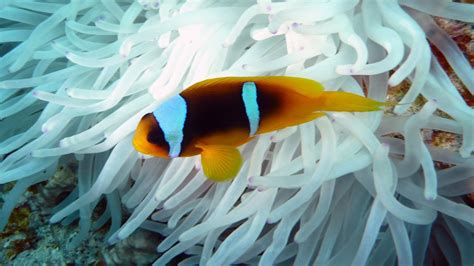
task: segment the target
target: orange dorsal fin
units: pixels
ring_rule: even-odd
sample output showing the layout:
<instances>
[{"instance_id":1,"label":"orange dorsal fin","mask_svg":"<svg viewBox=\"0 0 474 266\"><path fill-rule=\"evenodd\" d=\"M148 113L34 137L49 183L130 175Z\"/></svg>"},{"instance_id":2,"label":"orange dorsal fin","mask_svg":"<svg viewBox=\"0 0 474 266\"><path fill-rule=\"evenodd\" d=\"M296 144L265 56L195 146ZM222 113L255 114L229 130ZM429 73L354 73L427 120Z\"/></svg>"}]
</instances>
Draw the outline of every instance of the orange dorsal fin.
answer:
<instances>
[{"instance_id":1,"label":"orange dorsal fin","mask_svg":"<svg viewBox=\"0 0 474 266\"><path fill-rule=\"evenodd\" d=\"M225 88L235 84L242 84L245 82L249 81L252 77L220 77L218 78L214 78L203 80L192 85L187 88L186 89L187 92L194 91L209 87L216 86L223 88Z\"/></svg>"},{"instance_id":2,"label":"orange dorsal fin","mask_svg":"<svg viewBox=\"0 0 474 266\"><path fill-rule=\"evenodd\" d=\"M324 87L319 83L314 80L305 78L298 77L282 76L272 76L268 77L256 77L255 83L260 84L264 84L271 87L276 88L280 88L287 92L295 93L309 98L313 98L318 96L324 91Z\"/></svg>"},{"instance_id":3,"label":"orange dorsal fin","mask_svg":"<svg viewBox=\"0 0 474 266\"><path fill-rule=\"evenodd\" d=\"M222 182L227 181L235 177L238 173L241 167L243 161L241 155L239 151L236 147L225 145L213 145L197 144L196 147L202 149L201 156L201 161L204 173L209 179L218 182Z\"/></svg>"},{"instance_id":4,"label":"orange dorsal fin","mask_svg":"<svg viewBox=\"0 0 474 266\"><path fill-rule=\"evenodd\" d=\"M193 91L212 86L218 86L223 88L237 84L241 85L245 82L254 82L258 85L266 85L274 87L282 88L308 97L313 97L320 94L324 90L323 86L319 83L311 79L302 78L298 77L282 76L246 76L242 77L223 77L207 79L196 83L186 89L186 91Z\"/></svg>"}]
</instances>

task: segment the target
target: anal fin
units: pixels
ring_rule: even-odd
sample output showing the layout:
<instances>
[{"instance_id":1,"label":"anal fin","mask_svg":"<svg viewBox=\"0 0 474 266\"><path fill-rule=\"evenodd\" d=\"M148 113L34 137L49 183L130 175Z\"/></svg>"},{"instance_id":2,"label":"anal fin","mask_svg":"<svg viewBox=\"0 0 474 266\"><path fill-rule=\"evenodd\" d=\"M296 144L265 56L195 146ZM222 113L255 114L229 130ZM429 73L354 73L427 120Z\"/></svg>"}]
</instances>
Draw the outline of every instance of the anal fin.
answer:
<instances>
[{"instance_id":1,"label":"anal fin","mask_svg":"<svg viewBox=\"0 0 474 266\"><path fill-rule=\"evenodd\" d=\"M236 147L225 145L211 145L199 144L195 146L202 149L201 156L201 161L204 173L209 179L218 182L222 182L227 181L235 177L238 173L241 167L243 160L239 151Z\"/></svg>"}]
</instances>

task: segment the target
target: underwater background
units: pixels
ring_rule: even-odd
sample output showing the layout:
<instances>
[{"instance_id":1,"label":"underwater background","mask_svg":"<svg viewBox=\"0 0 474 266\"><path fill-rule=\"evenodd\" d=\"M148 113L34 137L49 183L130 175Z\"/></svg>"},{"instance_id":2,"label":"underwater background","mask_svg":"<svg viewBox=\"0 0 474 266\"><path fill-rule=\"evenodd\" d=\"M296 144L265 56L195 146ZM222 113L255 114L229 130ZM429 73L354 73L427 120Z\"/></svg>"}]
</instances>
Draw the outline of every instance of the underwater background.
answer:
<instances>
[{"instance_id":1,"label":"underwater background","mask_svg":"<svg viewBox=\"0 0 474 266\"><path fill-rule=\"evenodd\" d=\"M234 263L268 265L272 264L321 265L472 265L474 238L474 98L473 5L470 1L418 0L209 1L54 0L48 1L2 0L0 7L0 265L62 264L141 264L222 265ZM302 125L263 135L243 147L244 167L233 182L215 183L204 178L197 158L160 159L139 154L131 146L131 137L142 114L153 111L163 100L196 82L210 77L284 75L310 78L321 82L327 90L340 90L360 94L381 101L394 101L402 103L383 112L333 114Z\"/></svg>"}]
</instances>

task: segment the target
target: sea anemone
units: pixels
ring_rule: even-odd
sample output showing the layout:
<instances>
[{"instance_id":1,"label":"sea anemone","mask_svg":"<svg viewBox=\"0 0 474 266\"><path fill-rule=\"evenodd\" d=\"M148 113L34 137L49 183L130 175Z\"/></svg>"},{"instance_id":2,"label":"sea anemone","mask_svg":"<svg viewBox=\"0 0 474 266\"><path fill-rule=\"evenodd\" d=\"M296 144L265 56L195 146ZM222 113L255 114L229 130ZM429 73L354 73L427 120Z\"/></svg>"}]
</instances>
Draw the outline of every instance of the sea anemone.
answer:
<instances>
[{"instance_id":1,"label":"sea anemone","mask_svg":"<svg viewBox=\"0 0 474 266\"><path fill-rule=\"evenodd\" d=\"M156 249L162 254L155 264L163 265L182 253L187 254L181 263L217 265L236 263L268 265L275 263L338 265L394 265L407 265L446 261L453 265L472 265L474 261L473 244L474 212L461 197L474 191L474 110L469 107L431 51L430 43L438 49L470 93L474 92L473 69L454 41L434 22L433 15L473 23L474 5L438 0L384 0L242 1L64 0L50 1L8 0L0 2L0 156L0 184L17 181L6 197L0 213L0 228L4 227L17 201L28 187L48 179L60 164L77 161L77 186L59 205L50 222L69 223L79 218L79 232L68 245L71 249L86 238L91 230L111 219L109 242L114 244L141 227L166 236ZM321 81L327 90L345 90L384 101L390 88L405 82L411 84L392 113L333 113L309 123L261 136L241 149L245 160L242 170L232 182L214 183L205 178L196 157L169 160L142 156L131 146L131 137L140 118L169 97L196 82L210 77L284 75L305 77ZM427 129L450 132L462 137L461 146L455 151L429 145L421 132ZM98 220L90 218L100 200L107 202ZM409 111L410 106L421 95L426 101L420 110ZM122 204L131 214L122 225ZM449 167L441 170L434 162L440 162Z\"/></svg>"}]
</instances>

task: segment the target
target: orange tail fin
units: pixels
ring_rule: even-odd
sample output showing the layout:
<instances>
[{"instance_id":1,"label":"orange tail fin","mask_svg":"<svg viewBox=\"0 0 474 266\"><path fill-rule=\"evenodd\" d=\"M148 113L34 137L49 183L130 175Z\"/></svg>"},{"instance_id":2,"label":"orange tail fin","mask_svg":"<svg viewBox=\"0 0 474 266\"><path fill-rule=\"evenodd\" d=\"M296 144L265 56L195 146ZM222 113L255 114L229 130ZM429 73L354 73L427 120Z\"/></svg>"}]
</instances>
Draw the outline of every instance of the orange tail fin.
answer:
<instances>
[{"instance_id":1,"label":"orange tail fin","mask_svg":"<svg viewBox=\"0 0 474 266\"><path fill-rule=\"evenodd\" d=\"M327 91L321 93L317 99L317 107L315 111L331 111L354 112L365 112L383 110L383 106L390 106L394 104L390 103L380 102L356 94L345 92L333 91L325 92Z\"/></svg>"}]
</instances>

